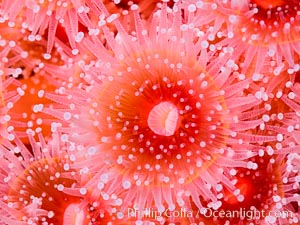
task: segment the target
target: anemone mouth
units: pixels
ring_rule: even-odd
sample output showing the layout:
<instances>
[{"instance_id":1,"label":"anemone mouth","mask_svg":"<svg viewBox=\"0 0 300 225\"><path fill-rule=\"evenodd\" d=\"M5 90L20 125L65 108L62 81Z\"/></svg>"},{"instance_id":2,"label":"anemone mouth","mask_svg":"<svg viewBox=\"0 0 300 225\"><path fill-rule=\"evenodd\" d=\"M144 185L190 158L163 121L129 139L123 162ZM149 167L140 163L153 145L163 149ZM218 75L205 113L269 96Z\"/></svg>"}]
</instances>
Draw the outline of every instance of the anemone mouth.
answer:
<instances>
[{"instance_id":1,"label":"anemone mouth","mask_svg":"<svg viewBox=\"0 0 300 225\"><path fill-rule=\"evenodd\" d=\"M176 131L178 127L179 121L179 115L178 110L176 106L169 102L162 102L154 106L151 110L148 117L147 122L150 129L156 134L164 136L173 136Z\"/></svg>"},{"instance_id":2,"label":"anemone mouth","mask_svg":"<svg viewBox=\"0 0 300 225\"><path fill-rule=\"evenodd\" d=\"M123 201L119 198L116 198L116 195L112 196L105 195L99 195L99 193L95 194L91 194L91 190L88 190L84 198L82 198L80 202L72 202L65 208L63 216L63 225L89 225L93 224L97 225L108 224L127 224L125 218L129 219L120 209L120 203ZM102 197L105 196L105 199Z\"/></svg>"},{"instance_id":3,"label":"anemone mouth","mask_svg":"<svg viewBox=\"0 0 300 225\"><path fill-rule=\"evenodd\" d=\"M86 216L84 211L79 208L79 204L75 204L73 203L68 206L65 211L63 220L63 224L68 225L83 225L86 218L84 217Z\"/></svg>"},{"instance_id":4,"label":"anemone mouth","mask_svg":"<svg viewBox=\"0 0 300 225\"><path fill-rule=\"evenodd\" d=\"M97 211L94 206L90 205L86 207L81 207L83 206L79 203L70 203L72 204L68 205L64 213L63 218L63 224L66 225L83 225L96 224L94 225L101 224L109 224L113 222L111 221L118 222L122 222L117 220L117 218L112 215L106 215L109 213L105 212L105 213Z\"/></svg>"}]
</instances>

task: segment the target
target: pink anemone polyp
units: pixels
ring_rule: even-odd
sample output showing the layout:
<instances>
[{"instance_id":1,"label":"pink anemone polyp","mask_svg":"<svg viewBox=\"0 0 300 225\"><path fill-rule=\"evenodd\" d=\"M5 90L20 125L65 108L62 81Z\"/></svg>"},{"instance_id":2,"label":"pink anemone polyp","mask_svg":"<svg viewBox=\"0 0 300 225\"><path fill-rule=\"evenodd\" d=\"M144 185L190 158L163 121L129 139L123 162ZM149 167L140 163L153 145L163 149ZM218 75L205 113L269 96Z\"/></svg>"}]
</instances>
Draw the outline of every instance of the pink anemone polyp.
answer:
<instances>
[{"instance_id":1,"label":"pink anemone polyp","mask_svg":"<svg viewBox=\"0 0 300 225\"><path fill-rule=\"evenodd\" d=\"M75 182L75 180L61 177L61 176L64 171L64 162L58 159L53 158L51 159L42 159L32 163L13 181L7 195L7 203L8 207L14 206L12 208L19 210L21 217L17 218L21 221L35 220L38 221L46 221L50 224L62 224L66 208L68 208L70 204L79 203L80 198L63 193L63 188L70 188ZM40 210L40 214L34 215ZM60 204L60 208L56 206Z\"/></svg>"},{"instance_id":2,"label":"pink anemone polyp","mask_svg":"<svg viewBox=\"0 0 300 225\"><path fill-rule=\"evenodd\" d=\"M192 151L197 149L200 142L203 147L202 153L200 155L204 152L214 158L214 150L207 150L211 148L215 149L218 146L223 146L226 135L223 131L227 126L223 118L226 113L226 107L222 96L217 96L213 94L218 88L209 74L205 73L199 65L195 64L193 70L188 75L179 67L174 69L167 64L161 64L160 58L154 59L158 55L155 51L145 53L141 53L137 58L144 58L149 57L153 58L152 64L150 69L142 68L142 64L132 62L131 66L135 70L131 72L123 71L123 74L103 79L103 86L100 97L95 104L99 113L95 118L98 122L100 126L100 140L103 140L104 145L110 145L113 150L120 150L125 148L128 153L133 152L139 154L142 159L144 155L160 155L161 160L171 162L182 151ZM103 137L107 137L111 134L114 141L107 143ZM171 61L174 56L167 56L167 51L165 56ZM143 63L148 64L147 59ZM211 127L208 132L207 127ZM156 160L161 161L158 157Z\"/></svg>"},{"instance_id":3,"label":"pink anemone polyp","mask_svg":"<svg viewBox=\"0 0 300 225\"><path fill-rule=\"evenodd\" d=\"M86 193L86 189L81 189L77 186L78 182L78 177L76 172L70 168L71 161L68 158L66 146L61 143L58 135L53 135L52 139L47 143L40 133L38 143L29 133L28 137L31 143L30 148L27 148L15 134L14 142L6 142L0 145L1 157L0 171L2 179L0 181L1 188L0 193L0 201L1 209L0 224L11 224L63 224L64 216L68 211L70 205L80 203L83 197ZM73 190L73 194L77 189L77 195L72 195L65 192L65 190Z\"/></svg>"},{"instance_id":4,"label":"pink anemone polyp","mask_svg":"<svg viewBox=\"0 0 300 225\"><path fill-rule=\"evenodd\" d=\"M169 12L165 2L161 9L154 14L150 30L146 33L138 13L138 5L131 6L136 22L136 31L131 34L127 33L119 20L115 18L115 24L119 32L114 40L106 25L103 25L104 34L107 39L108 49L97 40L84 39L83 43L90 49L102 49L98 52L92 51L99 60L94 64L83 66L85 70L84 78L89 85L55 96L56 100L60 105L62 98L67 106L64 110L44 108L44 112L51 114L69 123L70 127L62 127L69 141L81 146L82 150L78 154L82 161L74 164L74 168L86 169L90 175L96 175L84 186L93 190L94 196L100 196L99 190L109 195L116 195L123 199L123 209L131 205L141 209L154 201L156 207L162 209L166 207L173 209L177 203L183 205L193 199L198 207L202 207L199 196L201 196L217 208L221 205L217 194L224 188L234 192L235 188L227 167L239 167L254 169L256 164L247 161L262 143L274 140L276 137L255 135L250 131L264 122L261 118L253 120L251 110L260 104L261 100L247 92L251 81L237 72L237 65L229 59L226 50L220 56L207 54L210 44L207 40L200 39L188 29L188 24L183 24L180 6L175 4L173 13Z\"/></svg>"}]
</instances>

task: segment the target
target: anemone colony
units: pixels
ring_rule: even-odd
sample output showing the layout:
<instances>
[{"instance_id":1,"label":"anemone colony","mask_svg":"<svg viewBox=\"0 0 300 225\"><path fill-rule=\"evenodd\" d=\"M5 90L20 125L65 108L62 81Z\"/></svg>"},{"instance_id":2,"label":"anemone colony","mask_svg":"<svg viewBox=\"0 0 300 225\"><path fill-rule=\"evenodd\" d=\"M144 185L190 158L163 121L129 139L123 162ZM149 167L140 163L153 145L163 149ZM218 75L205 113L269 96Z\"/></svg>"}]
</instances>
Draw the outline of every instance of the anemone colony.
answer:
<instances>
[{"instance_id":1,"label":"anemone colony","mask_svg":"<svg viewBox=\"0 0 300 225\"><path fill-rule=\"evenodd\" d=\"M248 224L300 224L300 2L296 0L172 0L111 1L107 0L0 0L0 73L1 77L0 134L0 225L23 225L27 224L46 225L161 225Z\"/></svg>"}]
</instances>

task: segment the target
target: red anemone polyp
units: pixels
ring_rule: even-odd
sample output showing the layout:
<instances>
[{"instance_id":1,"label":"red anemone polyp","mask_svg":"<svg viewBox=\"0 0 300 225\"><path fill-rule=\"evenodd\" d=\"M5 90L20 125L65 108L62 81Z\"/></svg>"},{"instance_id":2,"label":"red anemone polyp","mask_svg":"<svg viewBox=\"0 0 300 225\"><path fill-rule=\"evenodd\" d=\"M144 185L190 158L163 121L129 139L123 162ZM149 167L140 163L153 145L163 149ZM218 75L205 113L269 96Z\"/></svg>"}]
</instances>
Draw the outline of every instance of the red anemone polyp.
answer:
<instances>
[{"instance_id":1,"label":"red anemone polyp","mask_svg":"<svg viewBox=\"0 0 300 225\"><path fill-rule=\"evenodd\" d=\"M137 30L132 33L127 33L119 20L115 17L115 25L119 32L114 40L106 25L103 25L104 35L107 39L107 46L102 45L96 38L92 40L82 39L89 49L102 49L94 54L99 59L96 63L86 66L84 77L88 85L57 95L54 100L61 104L63 99L66 106L62 111L59 105L54 109L44 108L43 112L51 114L70 124L70 128L61 128L70 142L80 145L84 149L77 154L82 158L82 162L74 164L74 168L83 168L94 176L85 187L93 189L96 196L100 195L99 190L110 195L115 194L123 199L122 209L132 205L140 210L154 201L156 207L162 210L166 208L174 209L177 203L183 205L192 198L200 209L199 195L217 208L221 205L217 195L224 187L234 192L235 188L227 171L228 167L242 167L250 169L255 168L255 164L247 161L253 154L254 149L262 143L274 140L276 137L255 135L250 131L262 123L261 119L253 120L248 111L259 105L261 100L250 94L244 94L251 81L237 72L237 66L232 60L228 60L225 50L219 56L207 54L210 45L207 40L196 38L194 33L190 32L188 24L183 24L181 11L178 5L174 6L172 14L167 5L163 3L162 8L154 14L149 31L145 30L136 5L131 6ZM244 121L244 116L250 120Z\"/></svg>"},{"instance_id":2,"label":"red anemone polyp","mask_svg":"<svg viewBox=\"0 0 300 225\"><path fill-rule=\"evenodd\" d=\"M154 52L139 54L138 59L149 57L153 58L151 64L152 69L142 68L142 64L132 62L133 72L124 71L122 75L103 79L103 89L100 96L106 96L95 102L100 115L95 118L99 124L99 139L110 149L129 154L136 153L140 160L147 155L156 157L151 167L158 163L162 170L168 170L169 163L178 161L179 153L185 158L187 152L201 156L206 155L215 158L214 149L223 146L223 142L226 135L222 133L226 126L223 117L227 110L222 96L216 96L212 93L218 90L211 77L196 64L192 71L188 74L182 70L180 65L176 68L172 68L171 57L169 63L161 63L161 56ZM135 159L132 163L137 163L136 168L141 161ZM199 151L199 142L203 149ZM112 158L120 156L112 154Z\"/></svg>"},{"instance_id":3,"label":"red anemone polyp","mask_svg":"<svg viewBox=\"0 0 300 225\"><path fill-rule=\"evenodd\" d=\"M299 224L299 219L297 214L289 202L297 201L297 197L291 193L295 193L296 187L298 187L293 178L287 179L288 176L286 172L285 160L282 161L283 157L265 155L261 157L254 157L259 167L255 170L249 170L241 168L231 170L230 173L236 175L236 187L238 188L238 192L233 194L229 193L225 190L223 194L222 205L218 210L209 209L198 214L199 218L196 219L197 222L204 221L206 222L203 224L239 224L243 225L256 224ZM238 197L235 195L239 192L244 197ZM294 190L292 191L292 186Z\"/></svg>"},{"instance_id":4,"label":"red anemone polyp","mask_svg":"<svg viewBox=\"0 0 300 225\"><path fill-rule=\"evenodd\" d=\"M264 210L269 211L272 207L272 197L276 195L283 196L282 178L280 172L280 166L278 161L274 166L271 162L275 161L269 157L256 157L258 165L257 169L252 171L241 169L235 170L237 173L237 183L236 185L239 189L244 197L242 199L238 199L232 195L225 195L223 205L224 209L233 210L237 210L243 208L246 210L251 210L254 206L256 210L260 211Z\"/></svg>"},{"instance_id":5,"label":"red anemone polyp","mask_svg":"<svg viewBox=\"0 0 300 225\"><path fill-rule=\"evenodd\" d=\"M50 122L53 118L47 117L36 110L38 107L50 105L51 101L48 99L40 97L38 94L46 90L50 90L54 91L55 87L43 76L35 75L36 76L22 78L18 80L24 90L23 94L18 102L15 103L9 112L9 115L13 118L9 123L10 126L14 127L14 129L18 135L22 140L24 144L30 144L28 139L26 133L28 129L32 130L36 132L42 132L46 139L47 138L51 137ZM8 89L12 92L12 87Z\"/></svg>"},{"instance_id":6,"label":"red anemone polyp","mask_svg":"<svg viewBox=\"0 0 300 225\"><path fill-rule=\"evenodd\" d=\"M38 222L46 221L50 224L63 224L62 221L66 209L70 203L79 202L79 198L67 195L62 192L64 187L71 187L75 182L75 180L61 177L61 175L64 171L64 162L58 159L53 158L51 159L43 159L32 163L21 173L11 185L10 189L7 195L7 205L21 212L23 208L22 217L18 220L22 221L36 217ZM41 216L33 214L38 212L38 209L42 209ZM57 207L58 204L61 207Z\"/></svg>"},{"instance_id":7,"label":"red anemone polyp","mask_svg":"<svg viewBox=\"0 0 300 225\"><path fill-rule=\"evenodd\" d=\"M40 142L36 142L31 135L28 136L31 141L31 149L26 148L16 136L14 145L8 142L1 145L1 158L0 171L1 177L0 186L1 184L0 197L1 212L0 221L4 224L47 224L51 225L58 224L68 224L63 222L66 213L70 212L70 205L75 204L79 204L81 200L86 193L85 189L76 188L78 193L76 196L65 193L65 190L72 190L78 184L78 179L75 172L70 167L71 162L68 158L67 152L64 146L59 144L58 136L55 137L47 144L40 134L39 136ZM32 155L30 151L35 152Z\"/></svg>"}]
</instances>

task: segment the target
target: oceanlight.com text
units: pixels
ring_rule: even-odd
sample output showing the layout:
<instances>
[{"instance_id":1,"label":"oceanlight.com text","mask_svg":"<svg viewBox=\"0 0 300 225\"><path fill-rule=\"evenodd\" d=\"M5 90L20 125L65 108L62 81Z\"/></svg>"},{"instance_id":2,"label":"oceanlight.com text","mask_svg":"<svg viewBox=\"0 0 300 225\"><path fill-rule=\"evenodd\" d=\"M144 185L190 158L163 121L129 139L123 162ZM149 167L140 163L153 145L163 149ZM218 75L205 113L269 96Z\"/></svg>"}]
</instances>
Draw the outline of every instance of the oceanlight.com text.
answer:
<instances>
[{"instance_id":1,"label":"oceanlight.com text","mask_svg":"<svg viewBox=\"0 0 300 225\"><path fill-rule=\"evenodd\" d=\"M128 218L151 218L156 219L163 218L200 218L198 217L207 218L217 218L232 219L237 218L243 220L259 220L263 218L274 220L278 218L294 218L293 212L286 210L255 210L257 209L252 210L248 210L244 208L240 208L239 210L214 210L210 208L202 208L196 211L190 210L183 208L176 210L171 210L167 209L163 211L160 211L155 208L147 208L140 210L133 208L128 208L127 213Z\"/></svg>"}]
</instances>

